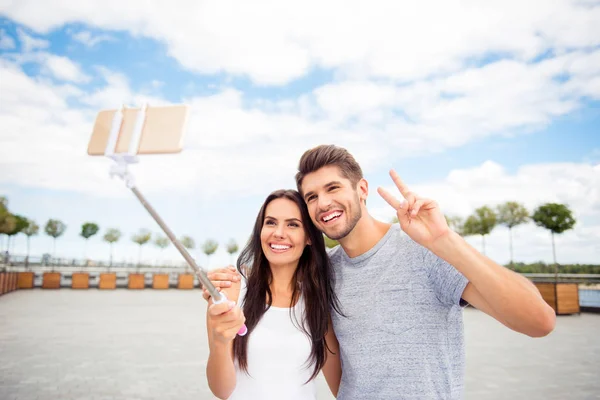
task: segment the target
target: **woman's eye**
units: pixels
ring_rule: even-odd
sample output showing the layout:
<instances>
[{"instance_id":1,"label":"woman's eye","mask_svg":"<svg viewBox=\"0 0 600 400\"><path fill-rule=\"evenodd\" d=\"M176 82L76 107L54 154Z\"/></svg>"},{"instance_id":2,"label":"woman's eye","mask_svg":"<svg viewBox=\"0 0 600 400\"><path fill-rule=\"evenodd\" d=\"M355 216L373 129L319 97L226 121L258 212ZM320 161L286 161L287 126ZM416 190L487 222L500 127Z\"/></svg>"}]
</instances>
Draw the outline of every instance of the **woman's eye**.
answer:
<instances>
[{"instance_id":1,"label":"woman's eye","mask_svg":"<svg viewBox=\"0 0 600 400\"><path fill-rule=\"evenodd\" d=\"M275 225L275 222L272 220L267 220L265 223L265 225Z\"/></svg>"},{"instance_id":2,"label":"woman's eye","mask_svg":"<svg viewBox=\"0 0 600 400\"><path fill-rule=\"evenodd\" d=\"M296 223L291 223L287 226L295 227L299 227L300 226Z\"/></svg>"}]
</instances>

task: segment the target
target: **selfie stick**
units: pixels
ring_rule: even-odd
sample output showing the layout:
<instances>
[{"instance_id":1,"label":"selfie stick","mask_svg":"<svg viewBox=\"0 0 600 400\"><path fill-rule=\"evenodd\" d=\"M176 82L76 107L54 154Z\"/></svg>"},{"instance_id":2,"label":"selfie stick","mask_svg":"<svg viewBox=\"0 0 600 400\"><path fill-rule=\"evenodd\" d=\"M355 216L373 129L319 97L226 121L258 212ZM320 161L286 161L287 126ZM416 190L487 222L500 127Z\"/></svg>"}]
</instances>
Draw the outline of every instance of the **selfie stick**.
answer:
<instances>
[{"instance_id":1,"label":"selfie stick","mask_svg":"<svg viewBox=\"0 0 600 400\"><path fill-rule=\"evenodd\" d=\"M130 189L158 224L187 262L211 296L214 304L220 304L228 300L225 293L218 291L207 276L204 270L199 267L183 245L179 241L162 219L146 200L137 188L135 184L135 179L128 169L128 165L138 162L137 153L145 120L146 108L145 104L138 113L137 118L127 153L115 153L115 149L123 120L123 108L117 110L113 118L110 134L104 154L116 162L116 165L111 165L110 172L111 177L116 175L124 181L126 186ZM238 335L243 336L247 333L247 328L244 324L238 332Z\"/></svg>"}]
</instances>

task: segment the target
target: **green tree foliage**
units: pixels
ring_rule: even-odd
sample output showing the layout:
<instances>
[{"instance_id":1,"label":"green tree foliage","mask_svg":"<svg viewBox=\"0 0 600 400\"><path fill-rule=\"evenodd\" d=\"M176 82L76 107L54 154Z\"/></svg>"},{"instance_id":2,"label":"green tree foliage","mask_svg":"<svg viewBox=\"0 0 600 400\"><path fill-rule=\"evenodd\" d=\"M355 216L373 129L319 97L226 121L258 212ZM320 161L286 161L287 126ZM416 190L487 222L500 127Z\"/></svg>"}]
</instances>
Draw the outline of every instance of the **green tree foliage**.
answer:
<instances>
[{"instance_id":1,"label":"green tree foliage","mask_svg":"<svg viewBox=\"0 0 600 400\"><path fill-rule=\"evenodd\" d=\"M99 226L96 224L91 222L87 222L82 225L80 235L81 236L85 239L85 245L84 258L87 258L87 247L88 239L93 236L97 234L99 230Z\"/></svg>"},{"instance_id":2,"label":"green tree foliage","mask_svg":"<svg viewBox=\"0 0 600 400\"><path fill-rule=\"evenodd\" d=\"M189 236L182 236L180 240L181 243L186 249L191 250L195 249L196 245L194 239Z\"/></svg>"},{"instance_id":3,"label":"green tree foliage","mask_svg":"<svg viewBox=\"0 0 600 400\"><path fill-rule=\"evenodd\" d=\"M508 226L509 232L510 265L513 265L513 251L512 232L512 228L527 222L529 218L529 212L523 205L516 202L506 202L506 203L499 205L497 209L498 213L498 224Z\"/></svg>"},{"instance_id":4,"label":"green tree foliage","mask_svg":"<svg viewBox=\"0 0 600 400\"><path fill-rule=\"evenodd\" d=\"M170 242L170 240L165 236L160 235L156 235L154 241L154 245L157 246L160 250L161 254L161 258L162 258L162 254L167 247L169 246ZM164 262L164 259L159 261Z\"/></svg>"},{"instance_id":5,"label":"green tree foliage","mask_svg":"<svg viewBox=\"0 0 600 400\"><path fill-rule=\"evenodd\" d=\"M230 263L233 264L233 263L232 259L234 254L238 252L239 248L239 247L235 240L234 239L230 239L226 246L226 250L230 255Z\"/></svg>"},{"instance_id":6,"label":"green tree foliage","mask_svg":"<svg viewBox=\"0 0 600 400\"><path fill-rule=\"evenodd\" d=\"M203 244L202 246L202 250L205 255L206 253L207 259L207 267L209 264L210 256L215 253L218 248L218 244L215 240L211 239L207 239Z\"/></svg>"},{"instance_id":7,"label":"green tree foliage","mask_svg":"<svg viewBox=\"0 0 600 400\"><path fill-rule=\"evenodd\" d=\"M119 241L121 237L121 231L118 229L112 228L107 230L103 237L103 240L109 243L110 247L110 257L109 266L112 266L113 258L113 244Z\"/></svg>"},{"instance_id":8,"label":"green tree foliage","mask_svg":"<svg viewBox=\"0 0 600 400\"><path fill-rule=\"evenodd\" d=\"M140 229L140 231L132 236L131 240L139 245L138 262L138 267L139 267L141 260L142 250L142 246L149 242L151 239L152 235L150 231L146 229Z\"/></svg>"},{"instance_id":9,"label":"green tree foliage","mask_svg":"<svg viewBox=\"0 0 600 400\"><path fill-rule=\"evenodd\" d=\"M497 217L494 211L489 206L484 206L476 209L474 214L468 217L463 226L463 233L465 236L476 235L481 235L482 239L482 253L485 254L485 236L491 232L496 225L497 221Z\"/></svg>"},{"instance_id":10,"label":"green tree foliage","mask_svg":"<svg viewBox=\"0 0 600 400\"><path fill-rule=\"evenodd\" d=\"M451 216L445 215L445 218L448 225L452 230L462 236L463 236L463 227L464 223L463 219L459 216Z\"/></svg>"},{"instance_id":11,"label":"green tree foliage","mask_svg":"<svg viewBox=\"0 0 600 400\"><path fill-rule=\"evenodd\" d=\"M325 235L323 235L325 243L325 246L328 248L333 248L340 244L339 243L337 240L332 239Z\"/></svg>"},{"instance_id":12,"label":"green tree foliage","mask_svg":"<svg viewBox=\"0 0 600 400\"><path fill-rule=\"evenodd\" d=\"M29 258L30 252L30 237L38 235L39 231L39 226L36 222L32 220L28 220L28 224L26 228L22 231L27 237L27 259Z\"/></svg>"},{"instance_id":13,"label":"green tree foliage","mask_svg":"<svg viewBox=\"0 0 600 400\"><path fill-rule=\"evenodd\" d=\"M554 235L562 233L573 228L576 223L571 211L566 205L555 203L547 203L540 206L536 209L531 217L535 224L548 230L551 232L553 256L554 264L557 265L556 258Z\"/></svg>"},{"instance_id":14,"label":"green tree foliage","mask_svg":"<svg viewBox=\"0 0 600 400\"><path fill-rule=\"evenodd\" d=\"M67 226L61 221L57 219L49 219L46 224L44 230L47 235L53 238L53 257L55 257L56 251L56 239L63 235L66 230Z\"/></svg>"}]
</instances>

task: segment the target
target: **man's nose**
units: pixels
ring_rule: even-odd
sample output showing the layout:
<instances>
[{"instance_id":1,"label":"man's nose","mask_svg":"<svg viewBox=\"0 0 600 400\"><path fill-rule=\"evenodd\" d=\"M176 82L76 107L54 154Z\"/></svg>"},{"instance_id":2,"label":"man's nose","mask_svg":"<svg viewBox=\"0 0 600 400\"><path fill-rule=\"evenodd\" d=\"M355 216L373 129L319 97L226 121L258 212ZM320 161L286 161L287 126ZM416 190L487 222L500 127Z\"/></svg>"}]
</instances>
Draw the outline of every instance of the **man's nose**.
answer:
<instances>
[{"instance_id":1,"label":"man's nose","mask_svg":"<svg viewBox=\"0 0 600 400\"><path fill-rule=\"evenodd\" d=\"M320 211L324 211L328 210L332 202L331 197L325 194L326 195L320 195L318 198L318 206Z\"/></svg>"}]
</instances>

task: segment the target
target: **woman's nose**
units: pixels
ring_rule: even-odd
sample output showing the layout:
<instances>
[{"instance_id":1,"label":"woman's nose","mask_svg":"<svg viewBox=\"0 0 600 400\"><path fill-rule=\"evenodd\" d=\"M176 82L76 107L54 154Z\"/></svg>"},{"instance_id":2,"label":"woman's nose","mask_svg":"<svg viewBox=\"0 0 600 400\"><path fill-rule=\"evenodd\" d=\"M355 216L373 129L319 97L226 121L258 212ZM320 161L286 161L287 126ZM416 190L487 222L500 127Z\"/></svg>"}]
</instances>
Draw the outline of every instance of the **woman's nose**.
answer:
<instances>
[{"instance_id":1,"label":"woman's nose","mask_svg":"<svg viewBox=\"0 0 600 400\"><path fill-rule=\"evenodd\" d=\"M280 226L275 229L274 234L275 237L282 238L284 235L283 228Z\"/></svg>"}]
</instances>

